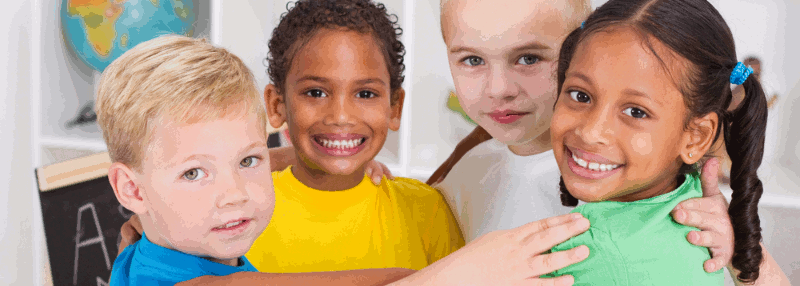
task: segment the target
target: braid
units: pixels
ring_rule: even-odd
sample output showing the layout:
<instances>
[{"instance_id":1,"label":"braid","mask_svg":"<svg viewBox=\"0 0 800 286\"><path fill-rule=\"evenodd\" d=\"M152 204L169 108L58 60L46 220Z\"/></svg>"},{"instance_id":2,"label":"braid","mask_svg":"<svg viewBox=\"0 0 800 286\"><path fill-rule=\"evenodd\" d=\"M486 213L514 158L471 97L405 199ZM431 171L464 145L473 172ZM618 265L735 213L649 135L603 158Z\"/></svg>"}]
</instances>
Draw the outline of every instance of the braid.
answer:
<instances>
[{"instance_id":1,"label":"braid","mask_svg":"<svg viewBox=\"0 0 800 286\"><path fill-rule=\"evenodd\" d=\"M745 97L730 118L730 128L726 128L725 139L727 150L732 162L731 177L732 198L728 212L734 229L734 254L731 265L742 272L737 276L739 280L746 282L755 281L759 275L759 268L762 258L760 220L758 216L758 202L763 192L762 183L757 176L756 172L762 160L767 114L767 102L759 82L755 77L750 77L744 83Z\"/></svg>"}]
</instances>

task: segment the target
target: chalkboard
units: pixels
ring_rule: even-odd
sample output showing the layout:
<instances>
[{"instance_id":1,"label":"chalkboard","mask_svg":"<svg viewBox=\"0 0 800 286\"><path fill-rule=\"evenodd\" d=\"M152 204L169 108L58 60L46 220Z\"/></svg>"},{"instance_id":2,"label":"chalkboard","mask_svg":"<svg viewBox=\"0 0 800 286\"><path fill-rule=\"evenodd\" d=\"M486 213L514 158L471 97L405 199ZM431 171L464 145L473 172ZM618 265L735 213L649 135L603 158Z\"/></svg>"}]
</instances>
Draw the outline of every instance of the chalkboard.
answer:
<instances>
[{"instance_id":1,"label":"chalkboard","mask_svg":"<svg viewBox=\"0 0 800 286\"><path fill-rule=\"evenodd\" d=\"M54 285L107 285L119 243L120 226L133 214L118 203L108 180L107 173L110 162L107 152L36 169L46 241Z\"/></svg>"}]
</instances>

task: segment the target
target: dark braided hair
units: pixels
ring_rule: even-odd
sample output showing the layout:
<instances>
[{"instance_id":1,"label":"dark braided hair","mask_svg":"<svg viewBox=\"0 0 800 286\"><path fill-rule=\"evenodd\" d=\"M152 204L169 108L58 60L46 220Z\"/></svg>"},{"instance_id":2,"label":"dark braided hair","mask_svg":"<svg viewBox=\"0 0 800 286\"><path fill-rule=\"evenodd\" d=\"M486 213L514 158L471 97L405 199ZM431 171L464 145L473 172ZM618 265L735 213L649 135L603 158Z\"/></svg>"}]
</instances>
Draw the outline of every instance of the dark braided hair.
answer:
<instances>
[{"instance_id":1,"label":"dark braided hair","mask_svg":"<svg viewBox=\"0 0 800 286\"><path fill-rule=\"evenodd\" d=\"M399 27L397 16L388 12L384 5L368 0L300 0L295 2L293 8L289 2L287 8L288 12L282 14L280 22L274 30L269 42L268 71L271 80L280 94L284 94L286 77L296 53L320 30L324 28L331 29L341 28L362 33L370 33L382 49L390 77L391 101L393 105L397 100L395 91L400 88L404 79L403 72L405 68L403 60L405 54L404 45L399 41L403 30Z\"/></svg>"},{"instance_id":2,"label":"dark braided hair","mask_svg":"<svg viewBox=\"0 0 800 286\"><path fill-rule=\"evenodd\" d=\"M737 277L740 281L749 282L755 281L759 275L759 267L762 261L761 231L757 205L763 191L761 182L756 173L762 159L767 115L767 102L760 84L755 76L750 76L742 85L747 95L740 106L731 112L726 111L732 99L729 77L737 63L734 41L730 30L722 17L714 7L705 0L610 0L594 12L586 21L583 28L579 28L570 33L561 47L558 68L558 95L565 80L565 75L577 46L590 35L624 25L643 35L642 39L651 52L665 65L648 40L652 36L691 64L683 71L678 85L689 113L686 122L688 128L689 119L703 116L713 112L720 117L714 142L723 131L727 150L732 160L731 183L733 194L728 212L734 228L734 255L732 261L733 266L742 272ZM577 206L577 200L567 190L562 179L560 184L562 204L569 206ZM693 170L692 166L683 163L681 173Z\"/></svg>"}]
</instances>

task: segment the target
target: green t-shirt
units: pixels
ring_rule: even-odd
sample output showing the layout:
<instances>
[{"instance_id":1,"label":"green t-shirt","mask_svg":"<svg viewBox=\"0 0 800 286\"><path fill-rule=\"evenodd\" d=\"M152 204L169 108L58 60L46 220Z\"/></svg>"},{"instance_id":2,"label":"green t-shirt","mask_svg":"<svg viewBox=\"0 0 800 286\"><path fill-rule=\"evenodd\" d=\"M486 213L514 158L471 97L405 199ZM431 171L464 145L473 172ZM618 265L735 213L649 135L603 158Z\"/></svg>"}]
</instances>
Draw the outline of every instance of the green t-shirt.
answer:
<instances>
[{"instance_id":1,"label":"green t-shirt","mask_svg":"<svg viewBox=\"0 0 800 286\"><path fill-rule=\"evenodd\" d=\"M722 270L712 273L704 272L703 262L711 257L707 248L693 245L686 240L686 235L695 228L682 225L673 221L669 212L681 201L702 196L702 190L698 173L687 174L683 183L674 191L652 198L631 202L618 202L608 201L584 204L572 211L579 212L590 221L591 225L588 231L552 248L553 252L566 250L585 244L590 250L590 255L586 260L551 273L547 277L559 276L569 274L574 276L576 285L616 285L620 286L635 285L724 285L724 279Z\"/></svg>"}]
</instances>

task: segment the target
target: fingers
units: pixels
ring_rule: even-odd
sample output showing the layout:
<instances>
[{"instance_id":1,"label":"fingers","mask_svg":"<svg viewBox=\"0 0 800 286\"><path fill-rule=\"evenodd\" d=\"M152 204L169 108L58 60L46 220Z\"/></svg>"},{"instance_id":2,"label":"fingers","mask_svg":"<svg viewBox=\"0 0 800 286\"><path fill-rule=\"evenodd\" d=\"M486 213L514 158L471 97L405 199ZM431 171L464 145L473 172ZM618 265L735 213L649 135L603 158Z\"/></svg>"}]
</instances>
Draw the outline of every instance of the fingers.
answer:
<instances>
[{"instance_id":1,"label":"fingers","mask_svg":"<svg viewBox=\"0 0 800 286\"><path fill-rule=\"evenodd\" d=\"M546 229L551 228L583 218L583 216L579 213L569 213L571 214L566 214L548 218L528 223L513 230L517 232L522 235L524 239L534 233L540 232Z\"/></svg>"},{"instance_id":2,"label":"fingers","mask_svg":"<svg viewBox=\"0 0 800 286\"><path fill-rule=\"evenodd\" d=\"M719 160L716 158L711 158L703 165L701 177L701 184L703 191L703 197L707 197L716 195L721 193L718 186L718 180Z\"/></svg>"},{"instance_id":3,"label":"fingers","mask_svg":"<svg viewBox=\"0 0 800 286\"><path fill-rule=\"evenodd\" d=\"M141 239L141 235L137 231L133 225L130 220L128 222L124 223L120 230L120 234L121 238L119 247L118 248L118 254L122 252L127 246L132 244Z\"/></svg>"},{"instance_id":4,"label":"fingers","mask_svg":"<svg viewBox=\"0 0 800 286\"><path fill-rule=\"evenodd\" d=\"M710 213L699 211L683 210L673 211L673 216L676 221L677 222L683 225L695 227L703 231L712 231L722 233L727 229L732 228L732 227L726 213Z\"/></svg>"},{"instance_id":5,"label":"fingers","mask_svg":"<svg viewBox=\"0 0 800 286\"><path fill-rule=\"evenodd\" d=\"M703 265L706 272L710 273L718 271L724 267L727 263L723 262L722 263L723 259L719 258L720 259L713 258L712 259L706 260Z\"/></svg>"},{"instance_id":6,"label":"fingers","mask_svg":"<svg viewBox=\"0 0 800 286\"><path fill-rule=\"evenodd\" d=\"M583 217L575 220L534 233L522 240L522 244L525 245L530 253L542 253L563 242L574 236L581 234L589 228L589 221Z\"/></svg>"},{"instance_id":7,"label":"fingers","mask_svg":"<svg viewBox=\"0 0 800 286\"><path fill-rule=\"evenodd\" d=\"M687 236L687 240L691 243L698 246L708 247L711 251L712 258L705 261L704 266L704 270L708 272L714 272L719 270L731 260L733 253L733 241L718 233L705 231L691 231Z\"/></svg>"},{"instance_id":8,"label":"fingers","mask_svg":"<svg viewBox=\"0 0 800 286\"><path fill-rule=\"evenodd\" d=\"M140 218L139 219L138 215L134 214L128 221L130 224L134 229L138 235L138 237L142 237L141 236L140 234L143 233L143 229Z\"/></svg>"},{"instance_id":9,"label":"fingers","mask_svg":"<svg viewBox=\"0 0 800 286\"><path fill-rule=\"evenodd\" d=\"M373 160L366 164L365 173L370 179L374 185L380 185L383 176L387 176L387 179L393 180L394 178L391 172L386 165L375 160Z\"/></svg>"},{"instance_id":10,"label":"fingers","mask_svg":"<svg viewBox=\"0 0 800 286\"><path fill-rule=\"evenodd\" d=\"M694 198L685 200L678 204L674 210L673 209L673 213L677 210L697 211L711 213L723 213L727 214L728 205L727 202L722 194L717 195L712 197L708 197Z\"/></svg>"},{"instance_id":11,"label":"fingers","mask_svg":"<svg viewBox=\"0 0 800 286\"><path fill-rule=\"evenodd\" d=\"M536 275L543 275L568 266L586 259L589 255L590 250L587 246L582 245L577 247L576 247L569 250L556 252L543 255L538 255L531 258L530 265Z\"/></svg>"},{"instance_id":12,"label":"fingers","mask_svg":"<svg viewBox=\"0 0 800 286\"><path fill-rule=\"evenodd\" d=\"M538 279L537 284L534 285L541 286L572 286L574 283L574 277L570 275L563 275L565 276L561 276L553 278L548 278Z\"/></svg>"}]
</instances>

